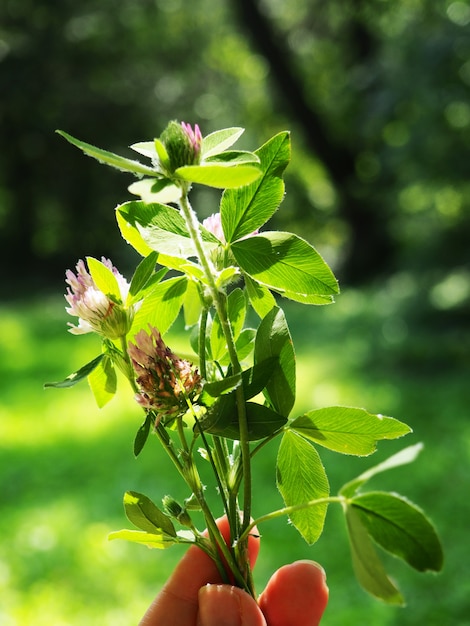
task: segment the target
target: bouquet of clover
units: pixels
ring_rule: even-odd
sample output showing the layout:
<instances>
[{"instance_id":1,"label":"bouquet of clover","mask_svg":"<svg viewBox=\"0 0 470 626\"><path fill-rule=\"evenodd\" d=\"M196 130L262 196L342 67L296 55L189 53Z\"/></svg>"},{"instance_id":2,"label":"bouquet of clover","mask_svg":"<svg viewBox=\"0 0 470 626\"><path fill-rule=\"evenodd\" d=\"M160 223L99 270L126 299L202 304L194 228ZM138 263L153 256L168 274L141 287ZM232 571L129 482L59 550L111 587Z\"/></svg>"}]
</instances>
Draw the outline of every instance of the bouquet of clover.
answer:
<instances>
[{"instance_id":1,"label":"bouquet of clover","mask_svg":"<svg viewBox=\"0 0 470 626\"><path fill-rule=\"evenodd\" d=\"M376 544L420 571L441 569L442 547L431 523L420 509L399 494L364 490L367 480L381 472L415 460L422 445L408 447L344 485L337 495L330 495L328 478L317 449L323 447L341 454L363 456L373 453L379 440L398 438L412 431L406 424L390 417L372 414L361 408L333 406L291 416L295 398L296 374L294 348L279 296L306 305L329 305L339 290L334 274L315 248L294 233L260 230L277 210L284 196L283 172L290 159L290 133L280 132L254 152L230 150L244 129L231 127L202 137L199 127L171 121L157 140L133 144L132 149L149 159L149 165L105 151L60 132L65 139L99 161L139 177L129 190L141 198L118 205L115 213L123 238L143 256L129 284L108 259L79 261L75 272L67 271L67 311L80 321L69 329L74 334L96 332L102 339L102 352L94 360L52 387L70 387L86 377L101 408L116 391L117 369L125 375L145 416L134 440L134 453L137 457L150 437L158 440L187 486L187 498L181 503L166 495L159 507L145 495L132 491L124 494L125 513L137 529L112 532L111 539L124 539L162 550L178 543L197 545L214 560L223 578L255 595L247 552L249 536L265 521L286 515L308 544L314 544L322 534L328 505L339 504L344 513L355 573L361 585L373 595L395 605L404 603L400 592L388 576L376 550ZM252 461L274 437L279 440L276 468L277 487L286 506L254 518L252 503L256 482L251 471ZM222 189L219 210L201 223L190 203L190 190L195 183ZM182 309L194 354L194 364L174 353L162 339ZM200 474L201 464L209 464L221 503L216 515L208 504ZM225 541L215 520L223 512L230 526L230 541ZM205 533L195 527L194 511L202 512ZM254 310L255 328L246 325L248 309Z\"/></svg>"}]
</instances>

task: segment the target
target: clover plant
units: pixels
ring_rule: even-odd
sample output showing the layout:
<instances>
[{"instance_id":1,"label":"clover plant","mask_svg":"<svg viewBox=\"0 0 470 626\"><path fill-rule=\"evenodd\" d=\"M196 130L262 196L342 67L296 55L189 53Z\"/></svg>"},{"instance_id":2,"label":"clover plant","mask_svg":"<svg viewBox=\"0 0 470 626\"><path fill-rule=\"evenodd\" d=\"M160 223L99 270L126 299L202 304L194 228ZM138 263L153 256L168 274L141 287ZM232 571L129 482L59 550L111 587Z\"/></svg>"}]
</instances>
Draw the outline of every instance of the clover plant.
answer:
<instances>
[{"instance_id":1,"label":"clover plant","mask_svg":"<svg viewBox=\"0 0 470 626\"><path fill-rule=\"evenodd\" d=\"M319 452L322 447L346 455L366 456L375 452L378 441L398 438L412 432L409 426L395 418L372 414L363 409L340 406L313 409L301 415L293 413L296 395L296 368L294 347L282 303L284 297L303 306L331 304L339 292L338 282L329 266L313 246L296 234L269 230L265 225L278 209L284 197L283 173L290 160L290 133L281 131L254 152L232 150L243 128L225 128L203 137L198 126L172 121L157 139L130 146L148 161L127 159L60 133L70 143L103 163L138 176L129 189L138 198L116 206L116 219L123 237L143 257L129 283L107 259L88 258L66 273L68 313L79 319L69 330L75 334L94 332L101 336L102 350L97 357L64 380L46 386L69 387L87 378L99 407L106 405L116 391L118 369L124 376L144 414L133 444L136 457L145 446L160 443L187 487L187 497L182 503L167 495L158 506L147 496L131 490L124 495L125 513L135 528L111 533L110 539L124 539L162 550L176 544L196 544L214 559L224 581L231 581L255 596L247 552L248 537L267 520L286 515L308 544L314 544L322 534L328 506L339 505L344 513L355 575L365 590L391 604L403 604L402 594L386 572L376 549L377 545L421 571L438 571L442 564L442 550L436 531L424 513L407 499L395 493L364 490L369 479L380 472L415 460L422 444L409 447L352 480L333 496ZM252 499L261 487L252 471L252 461L273 438L280 441L274 477L285 506L253 518ZM217 210L202 222L190 203L190 193L195 184L223 189ZM194 357L189 360L176 355L163 338L182 310ZM209 464L220 499L217 511L209 508L200 474L201 464ZM226 544L215 521L220 514L228 517L232 540ZM201 511L206 532L196 526L196 511Z\"/></svg>"}]
</instances>

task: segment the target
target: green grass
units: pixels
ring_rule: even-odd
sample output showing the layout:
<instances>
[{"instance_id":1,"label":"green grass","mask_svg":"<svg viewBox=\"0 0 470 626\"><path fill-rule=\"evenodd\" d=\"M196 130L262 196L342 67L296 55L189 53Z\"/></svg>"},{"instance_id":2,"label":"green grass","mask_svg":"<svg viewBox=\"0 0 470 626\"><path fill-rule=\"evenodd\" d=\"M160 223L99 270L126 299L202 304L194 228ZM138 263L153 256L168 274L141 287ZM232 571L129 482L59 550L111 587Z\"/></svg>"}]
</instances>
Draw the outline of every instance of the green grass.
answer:
<instances>
[{"instance_id":1,"label":"green grass","mask_svg":"<svg viewBox=\"0 0 470 626\"><path fill-rule=\"evenodd\" d=\"M157 501L168 493L179 499L187 494L154 439L136 461L132 454L133 437L142 417L138 407L124 391L101 411L96 408L86 384L64 390L43 389L42 383L63 378L100 352L96 337L75 337L65 332L66 317L61 298L0 306L0 626L98 626L135 624L183 552L180 546L161 552L122 542L107 542L107 533L127 525L120 502L125 489L142 491ZM383 442L374 456L364 459L340 456L320 450L334 492L347 480L406 445L423 441L426 447L416 463L376 477L370 487L391 489L409 497L432 517L444 542L446 565L441 575L421 575L385 555L385 561L408 601L407 609L390 608L367 596L354 581L341 512L332 506L327 516L326 531L316 545L308 547L284 518L262 525L263 545L256 573L257 588L262 589L272 571L284 563L305 557L320 561L327 571L332 601L322 624L333 626L369 623L378 626L404 625L459 626L470 625L469 606L468 550L470 426L469 412L468 353L462 347L469 338L447 329L423 332L408 324L405 309L390 293L376 291L366 298L354 292L344 294L333 307L307 308L289 305L286 310L297 350L299 396L296 411L334 404L355 405L396 417L411 425L415 433L398 442ZM274 485L275 441L253 463L257 490L254 503L255 517L282 505ZM183 346L177 325L171 346ZM208 486L209 498L216 492Z\"/></svg>"}]
</instances>

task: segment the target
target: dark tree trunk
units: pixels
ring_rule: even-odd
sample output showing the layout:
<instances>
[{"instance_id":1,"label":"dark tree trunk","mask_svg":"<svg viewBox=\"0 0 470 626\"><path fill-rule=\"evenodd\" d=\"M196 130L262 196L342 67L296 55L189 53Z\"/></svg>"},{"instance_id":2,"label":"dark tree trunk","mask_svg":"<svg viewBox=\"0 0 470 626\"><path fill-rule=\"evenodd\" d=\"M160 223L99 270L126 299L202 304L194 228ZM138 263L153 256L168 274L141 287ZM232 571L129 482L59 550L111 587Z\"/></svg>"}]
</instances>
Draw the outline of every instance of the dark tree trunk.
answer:
<instances>
[{"instance_id":1,"label":"dark tree trunk","mask_svg":"<svg viewBox=\"0 0 470 626\"><path fill-rule=\"evenodd\" d=\"M356 176L356 153L333 139L302 84L302 78L289 48L260 10L256 0L234 0L234 4L243 28L249 35L253 43L268 62L277 91L286 108L302 129L306 143L322 162L336 189L339 199L339 211L351 230L349 250L341 272L343 280L357 283L367 281L389 268L393 260L393 249L387 228L387 220L375 203L361 188L361 183ZM360 22L352 22L350 29L350 35L356 55L360 57L371 54L372 41Z\"/></svg>"}]
</instances>

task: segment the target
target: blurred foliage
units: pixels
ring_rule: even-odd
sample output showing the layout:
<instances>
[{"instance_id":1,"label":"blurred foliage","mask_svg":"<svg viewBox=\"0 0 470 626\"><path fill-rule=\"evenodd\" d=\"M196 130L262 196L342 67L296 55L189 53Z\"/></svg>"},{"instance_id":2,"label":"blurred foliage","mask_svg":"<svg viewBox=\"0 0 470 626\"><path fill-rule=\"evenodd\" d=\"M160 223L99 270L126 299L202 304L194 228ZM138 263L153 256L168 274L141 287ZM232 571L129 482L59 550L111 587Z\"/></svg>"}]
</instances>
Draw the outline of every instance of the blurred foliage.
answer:
<instances>
[{"instance_id":1,"label":"blurred foliage","mask_svg":"<svg viewBox=\"0 0 470 626\"><path fill-rule=\"evenodd\" d=\"M468 239L470 228L468 165L467 153L470 140L470 37L470 4L461 0L351 0L345 1L230 0L184 3L180 0L125 0L121 2L5 0L0 7L0 145L0 278L10 291L28 283L37 287L54 282L82 255L111 255L122 267L131 252L120 252L112 207L126 199L126 186L132 181L125 175L105 170L67 146L53 131L58 127L98 146L126 154L125 145L157 136L170 118L199 122L206 133L223 126L240 125L248 128L243 147L254 148L276 131L287 128L293 131L294 157L287 175L288 197L274 227L294 230L300 222L303 235L318 246L346 282L359 282L406 268L420 276L420 284L426 291L441 283L453 287L454 307L469 297ZM212 213L214 197L203 191L207 213Z\"/></svg>"}]
</instances>

